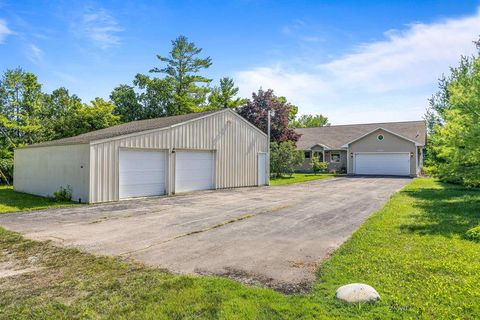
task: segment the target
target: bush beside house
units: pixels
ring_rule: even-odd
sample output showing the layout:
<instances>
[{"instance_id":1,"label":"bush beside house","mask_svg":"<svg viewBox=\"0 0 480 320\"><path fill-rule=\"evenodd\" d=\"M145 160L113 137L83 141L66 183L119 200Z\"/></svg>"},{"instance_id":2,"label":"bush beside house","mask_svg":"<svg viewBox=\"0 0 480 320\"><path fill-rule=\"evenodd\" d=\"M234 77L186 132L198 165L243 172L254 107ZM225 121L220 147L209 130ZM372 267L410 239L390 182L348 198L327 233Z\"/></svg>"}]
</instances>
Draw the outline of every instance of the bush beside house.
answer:
<instances>
[{"instance_id":1,"label":"bush beside house","mask_svg":"<svg viewBox=\"0 0 480 320\"><path fill-rule=\"evenodd\" d=\"M328 164L327 162L320 161L319 158L320 157L312 156L310 163L312 170L315 175L322 172L327 172Z\"/></svg>"},{"instance_id":2,"label":"bush beside house","mask_svg":"<svg viewBox=\"0 0 480 320\"><path fill-rule=\"evenodd\" d=\"M286 141L284 142L272 142L270 149L270 170L272 178L278 178L287 175L291 176L294 172L294 168L299 165L304 161L304 154L302 151L296 150L295 144L291 141Z\"/></svg>"}]
</instances>

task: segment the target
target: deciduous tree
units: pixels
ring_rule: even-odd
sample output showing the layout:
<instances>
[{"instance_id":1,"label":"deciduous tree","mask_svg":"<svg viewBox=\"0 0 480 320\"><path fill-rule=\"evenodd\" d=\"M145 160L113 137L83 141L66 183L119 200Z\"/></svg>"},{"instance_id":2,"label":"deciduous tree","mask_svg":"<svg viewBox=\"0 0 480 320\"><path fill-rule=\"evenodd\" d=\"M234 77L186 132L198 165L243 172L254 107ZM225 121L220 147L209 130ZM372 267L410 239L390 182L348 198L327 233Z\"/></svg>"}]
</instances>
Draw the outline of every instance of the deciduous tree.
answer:
<instances>
[{"instance_id":1,"label":"deciduous tree","mask_svg":"<svg viewBox=\"0 0 480 320\"><path fill-rule=\"evenodd\" d=\"M275 141L271 143L270 150L270 171L273 178L280 177L286 174L288 175L292 175L296 166L300 165L304 160L304 152L300 150L296 150L296 147L292 141L276 142Z\"/></svg>"},{"instance_id":2,"label":"deciduous tree","mask_svg":"<svg viewBox=\"0 0 480 320\"><path fill-rule=\"evenodd\" d=\"M252 99L247 102L247 104L241 107L237 108L237 112L242 116L264 132L267 133L268 111L271 111L271 140L279 142L290 141L294 143L299 139L300 135L291 128L289 126L289 118L291 110L294 106L287 102L285 98L275 96L273 90L270 89L266 91L261 89L256 93L252 93Z\"/></svg>"},{"instance_id":3,"label":"deciduous tree","mask_svg":"<svg viewBox=\"0 0 480 320\"><path fill-rule=\"evenodd\" d=\"M142 119L144 115L143 114L143 109L140 103L136 93L134 87L127 85L119 85L114 89L110 95L110 100L114 103L115 107L113 111L114 114L119 116L122 122L128 122Z\"/></svg>"},{"instance_id":4,"label":"deciduous tree","mask_svg":"<svg viewBox=\"0 0 480 320\"><path fill-rule=\"evenodd\" d=\"M7 70L0 81L0 142L2 153L1 157L9 157L14 147L29 143L37 142L39 137L38 134L41 129L41 125L39 115L42 97L41 85L34 74L27 72L20 68L11 70Z\"/></svg>"},{"instance_id":5,"label":"deciduous tree","mask_svg":"<svg viewBox=\"0 0 480 320\"><path fill-rule=\"evenodd\" d=\"M318 115L313 115L307 114L309 115L302 115L297 119L293 120L290 125L291 127L296 128L307 128L314 127L329 126L328 118L320 114Z\"/></svg>"},{"instance_id":6,"label":"deciduous tree","mask_svg":"<svg viewBox=\"0 0 480 320\"><path fill-rule=\"evenodd\" d=\"M70 95L68 90L62 87L55 90L50 94L44 94L43 96L42 105L40 109L40 117L42 122L41 141L57 139L67 137L73 135L71 125L72 127L72 119L82 107L81 99L75 95ZM75 126L81 126L81 124L76 123Z\"/></svg>"}]
</instances>

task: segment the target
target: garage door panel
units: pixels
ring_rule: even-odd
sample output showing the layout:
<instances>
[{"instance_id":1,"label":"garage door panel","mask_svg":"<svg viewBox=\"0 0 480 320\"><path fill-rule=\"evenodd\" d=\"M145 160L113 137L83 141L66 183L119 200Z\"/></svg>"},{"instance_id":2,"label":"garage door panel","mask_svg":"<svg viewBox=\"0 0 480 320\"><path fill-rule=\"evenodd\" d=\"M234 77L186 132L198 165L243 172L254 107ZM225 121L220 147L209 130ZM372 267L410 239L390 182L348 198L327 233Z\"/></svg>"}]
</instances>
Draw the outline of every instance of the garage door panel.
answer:
<instances>
[{"instance_id":1,"label":"garage door panel","mask_svg":"<svg viewBox=\"0 0 480 320\"><path fill-rule=\"evenodd\" d=\"M410 174L410 153L357 153L355 156L355 174L378 175L399 175L404 176Z\"/></svg>"},{"instance_id":2,"label":"garage door panel","mask_svg":"<svg viewBox=\"0 0 480 320\"><path fill-rule=\"evenodd\" d=\"M166 172L165 168L166 160L166 156L165 152L161 151L122 150L119 151L119 198L126 198L150 196L161 195L165 194L166 186Z\"/></svg>"},{"instance_id":3,"label":"garage door panel","mask_svg":"<svg viewBox=\"0 0 480 320\"><path fill-rule=\"evenodd\" d=\"M165 176L165 172L162 170L152 170L150 171L132 171L124 172L119 175L120 180L124 181L123 185L138 184L146 184L159 183Z\"/></svg>"},{"instance_id":4,"label":"garage door panel","mask_svg":"<svg viewBox=\"0 0 480 320\"><path fill-rule=\"evenodd\" d=\"M150 184L134 185L136 184L128 185L124 185L122 189L123 197L120 198L128 198L139 197L152 196L161 195L165 193L159 188L158 184L154 184ZM140 186L142 191L140 193L139 190Z\"/></svg>"},{"instance_id":5,"label":"garage door panel","mask_svg":"<svg viewBox=\"0 0 480 320\"><path fill-rule=\"evenodd\" d=\"M176 153L175 178L175 192L185 192L199 190L214 189L214 153L210 151L179 151Z\"/></svg>"}]
</instances>

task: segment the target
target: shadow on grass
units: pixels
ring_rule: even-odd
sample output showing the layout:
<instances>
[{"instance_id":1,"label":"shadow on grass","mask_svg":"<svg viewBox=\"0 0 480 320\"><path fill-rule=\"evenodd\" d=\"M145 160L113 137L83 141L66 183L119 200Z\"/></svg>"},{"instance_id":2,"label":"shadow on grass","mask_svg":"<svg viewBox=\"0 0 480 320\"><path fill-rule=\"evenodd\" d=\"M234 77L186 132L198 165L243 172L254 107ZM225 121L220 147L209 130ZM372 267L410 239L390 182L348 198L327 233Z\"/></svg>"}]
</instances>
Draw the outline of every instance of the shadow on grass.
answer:
<instances>
[{"instance_id":1,"label":"shadow on grass","mask_svg":"<svg viewBox=\"0 0 480 320\"><path fill-rule=\"evenodd\" d=\"M448 184L440 184L441 188L430 188L410 191L406 190L402 192L415 200L414 208L421 208L421 214L414 213L410 216L413 220L412 223L400 225L403 232L410 232L424 235L431 234L441 235L447 237L452 237L457 235L464 237L467 230L480 224L480 189L470 189L459 186Z\"/></svg>"},{"instance_id":2,"label":"shadow on grass","mask_svg":"<svg viewBox=\"0 0 480 320\"><path fill-rule=\"evenodd\" d=\"M25 211L45 208L50 207L54 207L68 205L74 205L74 202L64 201L58 201L52 198L47 198L28 194L20 192L15 192L12 187L6 186L0 186L0 213L12 212L17 211Z\"/></svg>"}]
</instances>

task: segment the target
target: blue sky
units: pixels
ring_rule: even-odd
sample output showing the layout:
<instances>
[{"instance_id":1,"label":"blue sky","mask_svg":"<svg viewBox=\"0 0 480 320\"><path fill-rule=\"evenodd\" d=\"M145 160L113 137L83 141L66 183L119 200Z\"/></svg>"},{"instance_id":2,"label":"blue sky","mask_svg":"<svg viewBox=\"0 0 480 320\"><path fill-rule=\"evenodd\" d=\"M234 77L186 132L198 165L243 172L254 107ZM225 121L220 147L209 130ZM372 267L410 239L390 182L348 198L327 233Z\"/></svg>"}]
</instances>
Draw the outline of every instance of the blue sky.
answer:
<instances>
[{"instance_id":1,"label":"blue sky","mask_svg":"<svg viewBox=\"0 0 480 320\"><path fill-rule=\"evenodd\" d=\"M130 84L136 73L144 73L158 64L155 55L168 53L171 39L182 34L204 49L203 54L212 58L214 64L204 73L217 83L220 76L234 77L242 96L248 97L259 88L271 88L299 106L300 113L321 113L329 117L333 124L421 119L428 99L436 89L437 79L452 66L456 65L461 54L472 54L477 51L472 43L480 34L479 1L256 1L252 0L220 1L20 1L0 0L0 71L19 66L38 75L45 92L63 86L87 101L97 96L107 98L114 87L122 83Z\"/></svg>"}]
</instances>

